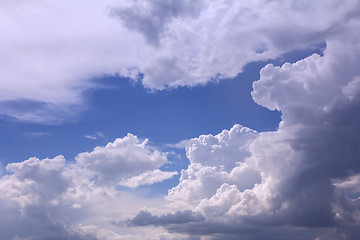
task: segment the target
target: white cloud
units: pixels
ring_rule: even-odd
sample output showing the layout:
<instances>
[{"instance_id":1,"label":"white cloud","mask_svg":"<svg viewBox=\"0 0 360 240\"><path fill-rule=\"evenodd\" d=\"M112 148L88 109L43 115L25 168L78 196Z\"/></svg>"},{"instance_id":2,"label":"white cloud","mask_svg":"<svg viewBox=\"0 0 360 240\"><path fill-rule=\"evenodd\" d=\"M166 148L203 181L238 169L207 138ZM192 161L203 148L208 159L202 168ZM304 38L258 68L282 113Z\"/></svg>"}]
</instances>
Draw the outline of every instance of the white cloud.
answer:
<instances>
[{"instance_id":1,"label":"white cloud","mask_svg":"<svg viewBox=\"0 0 360 240\"><path fill-rule=\"evenodd\" d=\"M96 136L88 135L84 135L85 138L95 140L98 138Z\"/></svg>"},{"instance_id":2,"label":"white cloud","mask_svg":"<svg viewBox=\"0 0 360 240\"><path fill-rule=\"evenodd\" d=\"M215 194L217 190L223 183L234 184L238 184L239 189L244 190L252 187L260 181L260 176L258 171L245 160L250 156L249 145L258 135L257 132L245 127L236 124L229 130L225 130L221 133L215 136L211 135L203 135L198 138L194 138L187 142L186 153L191 163L186 170L181 170L181 176L179 185L169 191L168 200L174 205L183 209L191 209L199 204L203 199L210 198Z\"/></svg>"},{"instance_id":3,"label":"white cloud","mask_svg":"<svg viewBox=\"0 0 360 240\"><path fill-rule=\"evenodd\" d=\"M83 137L87 138L88 139L95 140L99 138L106 138L104 134L102 132L98 132L92 135L84 135Z\"/></svg>"},{"instance_id":4,"label":"white cloud","mask_svg":"<svg viewBox=\"0 0 360 240\"><path fill-rule=\"evenodd\" d=\"M187 1L181 4L165 4L161 1L154 1L150 3L142 4L135 0L129 8L120 8L118 16L125 22L125 26L141 33L151 42L155 42L159 46L156 54L152 56L145 54L146 58L140 68L145 74L144 85L149 87L162 89L168 86L204 84L211 79L233 77L240 72L245 64L252 61L263 60L276 57L283 53L297 48L306 47L313 43L325 41L328 36L335 34L345 21L352 17L351 13L359 7L357 1L332 1L325 4L321 1L313 1L309 4L296 1L283 2L279 1L257 1L245 2L220 0L218 1L198 1L194 4Z\"/></svg>"},{"instance_id":5,"label":"white cloud","mask_svg":"<svg viewBox=\"0 0 360 240\"><path fill-rule=\"evenodd\" d=\"M178 172L174 171L170 172L164 171L159 170L161 169L156 169L156 170L145 172L137 176L135 176L125 179L122 180L117 184L131 188L136 188L142 185L149 185L169 179L178 174Z\"/></svg>"},{"instance_id":6,"label":"white cloud","mask_svg":"<svg viewBox=\"0 0 360 240\"><path fill-rule=\"evenodd\" d=\"M76 158L77 162L97 177L98 177L100 182L116 182L123 178L141 174L147 171L153 170L167 163L166 153L163 153L152 147L147 144L148 140L140 141L137 137L131 134L129 134L123 138L119 138L103 147L97 147L91 152L80 153Z\"/></svg>"},{"instance_id":7,"label":"white cloud","mask_svg":"<svg viewBox=\"0 0 360 240\"><path fill-rule=\"evenodd\" d=\"M257 132L255 131L237 124L229 130L225 130L221 133L215 136L211 135L202 135L198 138L194 138L186 143L187 147L187 156L191 163L200 163L204 165L215 166L222 166L227 171L231 170L237 162L243 162L245 158L249 156L248 145L253 139L257 137Z\"/></svg>"},{"instance_id":8,"label":"white cloud","mask_svg":"<svg viewBox=\"0 0 360 240\"><path fill-rule=\"evenodd\" d=\"M2 66L1 75L1 100L5 107L2 113L24 120L39 121L54 121L58 118L71 117L73 113L71 109L83 103L82 91L98 86L91 79L99 76L121 72L122 76L128 75L130 70L138 60L139 46L145 45L141 37L124 29L117 20L109 16L110 12L111 1L53 1L41 0L31 4L23 1L1 1L1 20L0 29L4 36L0 41L2 53L0 60ZM33 109L29 112L23 110L21 104L25 101L31 101Z\"/></svg>"},{"instance_id":9,"label":"white cloud","mask_svg":"<svg viewBox=\"0 0 360 240\"><path fill-rule=\"evenodd\" d=\"M26 136L30 138L37 138L45 136L51 134L48 132L29 132L31 133L27 133Z\"/></svg>"},{"instance_id":10,"label":"white cloud","mask_svg":"<svg viewBox=\"0 0 360 240\"><path fill-rule=\"evenodd\" d=\"M177 172L163 172L156 168L167 162L166 154L148 145L146 140L142 142L134 135L128 134L125 138L118 139L104 147L97 147L93 152L79 154L76 161L66 161L63 156L58 156L52 159L48 158L44 159L33 158L17 163L11 163L6 166L7 173L0 178L0 222L2 226L0 233L1 239L29 239L34 240L57 239L61 240L74 239L84 239L88 240L99 239L141 239L141 235L148 234L151 229L145 228L138 230L118 226L115 222L123 222L143 207L158 208L164 205L164 200L160 197L145 198L141 192L134 193L119 191L117 187L117 181L128 175L131 188L136 184L151 184L172 177ZM158 230L154 234L154 240L169 235ZM141 175L132 178L136 174ZM98 178L93 176L98 174Z\"/></svg>"},{"instance_id":11,"label":"white cloud","mask_svg":"<svg viewBox=\"0 0 360 240\"><path fill-rule=\"evenodd\" d=\"M139 72L144 73L143 83L146 87L157 89L187 85L192 86L214 80L236 76L248 62L278 57L281 54L299 48L305 48L314 43L326 41L330 37L334 37L345 28L347 23L358 16L359 2L354 0L338 1L315 1L307 2L289 1L285 2L260 0L247 2L217 0L213 1L169 1L153 1L149 2L135 1L120 2L108 0L104 1L58 1L40 0L30 3L21 0L13 1L6 0L1 2L0 30L3 36L0 41L1 55L0 102L2 114L24 121L49 122L59 122L74 117L85 108L83 92L87 89L99 87L103 84L92 79L106 75L119 75L135 78Z\"/></svg>"}]
</instances>

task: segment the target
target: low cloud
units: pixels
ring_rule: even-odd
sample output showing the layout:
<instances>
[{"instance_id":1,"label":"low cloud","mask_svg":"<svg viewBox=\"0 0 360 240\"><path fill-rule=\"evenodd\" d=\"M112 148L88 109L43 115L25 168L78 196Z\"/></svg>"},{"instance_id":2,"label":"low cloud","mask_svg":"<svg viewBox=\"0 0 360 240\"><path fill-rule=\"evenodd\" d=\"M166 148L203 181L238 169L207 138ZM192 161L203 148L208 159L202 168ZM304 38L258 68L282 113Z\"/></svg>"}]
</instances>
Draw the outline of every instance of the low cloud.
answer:
<instances>
[{"instance_id":1,"label":"low cloud","mask_svg":"<svg viewBox=\"0 0 360 240\"><path fill-rule=\"evenodd\" d=\"M134 214L141 206L161 206L162 198L153 198L151 202L136 194L126 193L116 189L118 180L128 176L132 187L136 184L150 184L167 179L177 173L159 171L157 167L167 163L166 154L148 145L146 140L141 142L136 136L129 134L125 137L118 139L104 147L98 147L92 152L79 154L76 161L68 161L62 156L43 159L31 158L22 162L7 164L6 169L7 173L0 177L0 222L2 226L0 233L1 239L34 240L57 239L61 240L70 239L92 240L97 239L140 239L140 235L145 234L146 230L137 231L130 237L118 230L113 229L112 221L125 221L130 213ZM143 179L131 178L137 174ZM121 167L126 167L125 174ZM154 235L161 237L160 232ZM111 167L101 167L107 164Z\"/></svg>"}]
</instances>

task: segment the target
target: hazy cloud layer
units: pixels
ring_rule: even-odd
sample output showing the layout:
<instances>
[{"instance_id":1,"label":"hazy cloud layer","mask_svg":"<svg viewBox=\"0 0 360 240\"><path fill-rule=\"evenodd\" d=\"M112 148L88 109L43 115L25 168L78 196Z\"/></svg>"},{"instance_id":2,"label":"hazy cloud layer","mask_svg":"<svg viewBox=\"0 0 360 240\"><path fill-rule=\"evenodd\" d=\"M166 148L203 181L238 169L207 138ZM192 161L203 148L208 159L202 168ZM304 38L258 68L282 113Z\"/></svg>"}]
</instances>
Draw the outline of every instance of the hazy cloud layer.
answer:
<instances>
[{"instance_id":1,"label":"hazy cloud layer","mask_svg":"<svg viewBox=\"0 0 360 240\"><path fill-rule=\"evenodd\" d=\"M190 210L185 210L187 211L179 211L173 214L170 214L158 216L154 216L149 213L150 212L144 211L140 211L140 213L132 219L128 221L128 224L136 226L145 226L150 224L153 225L162 225L178 224L203 221L205 217L198 213L195 213Z\"/></svg>"}]
</instances>

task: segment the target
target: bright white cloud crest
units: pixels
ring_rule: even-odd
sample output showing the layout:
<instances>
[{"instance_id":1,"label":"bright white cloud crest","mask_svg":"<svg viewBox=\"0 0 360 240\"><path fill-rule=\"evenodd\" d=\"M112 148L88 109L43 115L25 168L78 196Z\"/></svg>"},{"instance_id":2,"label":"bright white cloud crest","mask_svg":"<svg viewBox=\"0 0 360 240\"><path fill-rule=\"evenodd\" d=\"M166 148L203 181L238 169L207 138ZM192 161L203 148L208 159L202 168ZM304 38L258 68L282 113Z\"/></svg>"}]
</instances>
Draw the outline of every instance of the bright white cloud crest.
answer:
<instances>
[{"instance_id":1,"label":"bright white cloud crest","mask_svg":"<svg viewBox=\"0 0 360 240\"><path fill-rule=\"evenodd\" d=\"M322 56L315 54L293 64L287 63L280 67L267 64L261 71L259 80L254 82L252 95L255 102L269 109L282 111L282 120L277 131L260 133L239 125L216 135L204 135L187 141L186 152L190 162L188 168L182 170L179 184L170 190L166 198L166 206L162 200L151 204L117 189L117 184L134 188L163 181L176 173L160 171L160 167L168 163L167 154L130 134L107 145L78 155L75 162L67 162L62 156L41 160L34 158L18 163L11 163L6 168L10 173L0 178L0 216L11 216L8 220L0 217L0 222L4 227L2 234L9 239L84 239L129 239L140 236L136 231L151 232L154 239L186 239L183 234L191 236L208 236L212 239L266 239L271 236L275 239L359 239L360 233L357 228L360 222L359 202L360 144L360 86L360 36L359 1L249 1L220 1L174 2L156 1L148 2L132 1L120 6L115 2L59 2L37 1L31 4L20 1L5 1L1 3L0 28L5 37L0 39L1 55L1 94L2 114L33 121L39 121L39 116L46 112L50 120L60 112L71 114L68 107L82 103L81 91L94 86L90 78L107 74L116 74L133 77L139 72L144 73L143 86L156 89L201 84L217 79L236 76L247 62L277 58L280 54L319 42L327 42ZM39 106L33 111L18 111L14 106L24 100L37 102ZM124 199L134 202L131 211L123 208L119 203ZM149 210L135 214L140 206L147 206ZM179 235L164 233L163 228L151 228L146 226L163 226L165 230ZM57 113L51 116L50 108Z\"/></svg>"},{"instance_id":2,"label":"bright white cloud crest","mask_svg":"<svg viewBox=\"0 0 360 240\"><path fill-rule=\"evenodd\" d=\"M120 180L122 178L139 174L149 170L153 170L167 163L167 159L166 154L154 149L147 145L148 140L140 142L138 138L132 134L128 134L127 136L121 139L119 138L112 143L108 143L105 147L97 147L91 152L80 153L76 158L77 161L88 170L99 177L99 180L103 182L116 181Z\"/></svg>"}]
</instances>

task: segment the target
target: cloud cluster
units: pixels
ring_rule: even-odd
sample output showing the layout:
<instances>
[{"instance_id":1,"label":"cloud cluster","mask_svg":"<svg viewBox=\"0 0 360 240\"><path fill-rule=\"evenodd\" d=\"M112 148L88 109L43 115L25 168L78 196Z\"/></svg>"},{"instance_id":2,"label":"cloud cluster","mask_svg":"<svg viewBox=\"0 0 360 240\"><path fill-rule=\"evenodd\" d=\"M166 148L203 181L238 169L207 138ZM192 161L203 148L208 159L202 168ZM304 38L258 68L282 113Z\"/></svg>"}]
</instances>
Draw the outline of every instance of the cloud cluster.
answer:
<instances>
[{"instance_id":1,"label":"cloud cluster","mask_svg":"<svg viewBox=\"0 0 360 240\"><path fill-rule=\"evenodd\" d=\"M32 121L52 121L60 115L71 115L70 106L79 106L83 101L81 92L97 85L90 78L107 74L116 74L136 78L139 72L144 73L143 86L155 89L201 84L223 78L236 76L247 62L275 58L280 54L318 42L326 42L326 48L322 56L315 54L292 64L286 63L282 66L267 65L260 71L260 79L254 83L252 95L255 102L271 110L282 111L282 120L277 131L259 133L243 126L237 125L217 135L204 135L186 142L186 154L190 161L188 168L182 170L179 184L170 190L166 197L169 213L164 213L162 200L155 199L156 204L118 190L117 184L132 188L161 181L173 176L176 172L163 172L159 168L167 163L167 155L131 134L92 151L79 154L73 162L68 162L61 156L50 159L31 158L23 162L10 164L5 168L9 173L0 177L0 236L6 239L135 239L153 225L153 239L185 239L184 234L198 238L205 236L211 239L360 239L360 199L359 195L360 157L360 50L360 2L355 0L313 1L208 1L189 2L163 1L117 3L110 1L65 1L57 2L42 0L31 3L5 0L0 3L0 30L5 37L0 39L1 55L0 102L1 114ZM144 204L151 209L136 213ZM128 226L143 226L146 230L129 228ZM175 235L162 232L161 226Z\"/></svg>"},{"instance_id":2,"label":"cloud cluster","mask_svg":"<svg viewBox=\"0 0 360 240\"><path fill-rule=\"evenodd\" d=\"M189 209L205 217L203 221L167 225L168 231L186 232L190 234L207 235L214 239L265 239L288 239L356 239L360 237L357 227L360 223L360 201L358 188L360 169L360 139L358 134L360 130L360 91L359 84L360 70L358 66L360 59L360 36L356 30L360 25L360 21L357 19L349 22L340 35L328 40L326 49L322 56L315 54L293 64L287 63L278 68L270 64L261 69L259 81L254 82L252 95L255 102L269 109L281 111L282 120L277 131L258 133L238 125L215 136L209 135L193 139L185 149L190 162L188 169L182 171L179 185L170 190L167 199L172 209Z\"/></svg>"},{"instance_id":3,"label":"cloud cluster","mask_svg":"<svg viewBox=\"0 0 360 240\"><path fill-rule=\"evenodd\" d=\"M163 172L156 168L167 163L166 153L161 152L153 147L148 145L146 140L141 142L136 136L129 134L122 139L118 139L104 147L96 147L93 151L79 154L75 162L66 161L63 156L58 156L52 159L43 159L31 158L25 161L17 163L11 163L6 166L8 173L0 178L0 222L2 226L0 233L1 239L28 240L57 239L61 240L70 239L128 239L114 229L113 221L117 221L144 205L145 199L117 190L117 182L128 176L133 176L140 173L143 178L137 180L129 181L130 187L134 188L143 184L149 185L175 176L173 172ZM150 172L163 174L159 176L145 177ZM154 204L158 204L159 200L154 199Z\"/></svg>"},{"instance_id":4,"label":"cloud cluster","mask_svg":"<svg viewBox=\"0 0 360 240\"><path fill-rule=\"evenodd\" d=\"M143 73L142 85L152 89L163 89L186 85L192 86L220 79L233 77L242 71L243 66L252 61L265 60L277 57L281 54L299 48L305 48L312 44L325 41L330 37L338 35L347 24L358 16L359 2L353 0L324 2L319 0L315 1L274 1L258 0L249 2L216 0L212 1L126 1L121 2L109 0L101 1L58 1L40 0L33 3L6 0L0 3L0 30L3 36L0 41L1 57L0 98L1 114L25 121L48 122L59 122L73 117L85 107L83 93L87 89L100 87L102 83L93 79L106 75L118 75L138 79L139 73Z\"/></svg>"}]
</instances>

